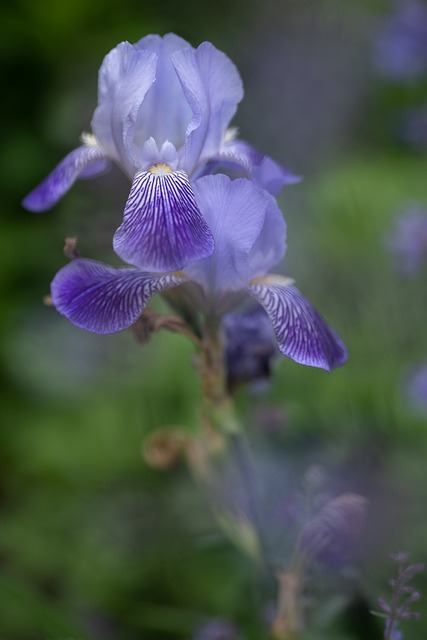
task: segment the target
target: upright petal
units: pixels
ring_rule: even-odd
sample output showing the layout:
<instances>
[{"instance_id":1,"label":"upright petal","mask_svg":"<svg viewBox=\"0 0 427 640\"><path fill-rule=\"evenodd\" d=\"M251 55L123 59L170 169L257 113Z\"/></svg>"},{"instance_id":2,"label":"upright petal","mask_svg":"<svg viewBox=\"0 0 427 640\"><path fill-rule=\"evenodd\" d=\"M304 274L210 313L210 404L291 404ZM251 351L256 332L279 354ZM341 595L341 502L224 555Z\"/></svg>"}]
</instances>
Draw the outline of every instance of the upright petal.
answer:
<instances>
[{"instance_id":1,"label":"upright petal","mask_svg":"<svg viewBox=\"0 0 427 640\"><path fill-rule=\"evenodd\" d=\"M217 154L229 123L235 113L237 106L243 96L243 89L240 76L236 68L226 55L218 50L210 43L204 42L197 49L187 48L178 51L172 55L172 60L193 115L192 119L188 126L182 168L191 174L199 163L206 161Z\"/></svg>"},{"instance_id":2,"label":"upright petal","mask_svg":"<svg viewBox=\"0 0 427 640\"><path fill-rule=\"evenodd\" d=\"M108 164L108 158L102 149L96 146L88 145L84 145L79 147L67 155L53 171L32 191L25 198L22 203L24 207L33 212L42 212L54 206L59 199L66 193L78 177L93 177L98 174L103 172Z\"/></svg>"},{"instance_id":3,"label":"upright petal","mask_svg":"<svg viewBox=\"0 0 427 640\"><path fill-rule=\"evenodd\" d=\"M135 131L135 142L139 147L152 136L160 148L167 139L177 148L184 146L186 129L191 119L192 114L171 59L173 53L184 48L193 48L185 40L169 32L163 38L157 35L146 36L134 45L136 49L149 51L155 53L157 57L157 65L156 78L139 111Z\"/></svg>"},{"instance_id":4,"label":"upright petal","mask_svg":"<svg viewBox=\"0 0 427 640\"><path fill-rule=\"evenodd\" d=\"M284 186L300 182L302 178L295 175L287 169L283 167L268 156L262 154L245 141L239 140L232 140L225 143L220 149L217 158L220 163L242 171L259 186L267 190L273 195L278 195Z\"/></svg>"},{"instance_id":5,"label":"upright petal","mask_svg":"<svg viewBox=\"0 0 427 640\"><path fill-rule=\"evenodd\" d=\"M192 184L201 211L212 232L215 243L215 250L213 255L187 267L184 272L193 280L197 282L210 294L214 297L217 292L245 290L250 278L249 255L264 225L266 210L270 203L268 195L246 179L231 180L226 176L220 174L201 178Z\"/></svg>"},{"instance_id":6,"label":"upright petal","mask_svg":"<svg viewBox=\"0 0 427 640\"><path fill-rule=\"evenodd\" d=\"M179 159L178 153L175 147L171 142L167 141L159 148L159 147L153 137L149 137L142 145L139 150L139 157L142 172L158 164L163 164L168 166L172 170L178 169Z\"/></svg>"},{"instance_id":7,"label":"upright petal","mask_svg":"<svg viewBox=\"0 0 427 640\"><path fill-rule=\"evenodd\" d=\"M152 276L134 268L114 267L95 261L77 258L61 269L56 275L51 284L51 291L53 303L57 310L75 325L88 331L101 334L115 333L130 327L137 319L152 296L161 291L179 284L183 281L180 277L170 275Z\"/></svg>"},{"instance_id":8,"label":"upright petal","mask_svg":"<svg viewBox=\"0 0 427 640\"><path fill-rule=\"evenodd\" d=\"M261 231L249 254L249 258L250 278L263 276L274 266L278 264L285 254L286 248L286 223L282 213L278 206L275 198L269 194L264 192L267 204L264 223Z\"/></svg>"},{"instance_id":9,"label":"upright petal","mask_svg":"<svg viewBox=\"0 0 427 640\"><path fill-rule=\"evenodd\" d=\"M139 50L127 42L122 42L105 57L99 73L99 91L98 106L93 116L92 125L94 133L110 157L116 160L128 174L132 178L136 170L136 151L134 143L135 126L139 110L155 78L157 57L155 53L143 50Z\"/></svg>"},{"instance_id":10,"label":"upright petal","mask_svg":"<svg viewBox=\"0 0 427 640\"><path fill-rule=\"evenodd\" d=\"M113 241L114 250L125 261L147 271L160 272L177 270L198 259L211 255L214 249L214 242L208 226L200 212L187 176L181 171L172 172L167 165L157 165L147 172L139 172L135 176L125 210L123 223L116 231Z\"/></svg>"},{"instance_id":11,"label":"upright petal","mask_svg":"<svg viewBox=\"0 0 427 640\"><path fill-rule=\"evenodd\" d=\"M292 284L291 280L278 276L271 276L253 283L248 289L249 293L263 306L270 318L275 332L280 352L286 356L301 364L322 368L329 371L336 367L345 363L347 359L346 349L339 337L325 322L312 306Z\"/></svg>"}]
</instances>

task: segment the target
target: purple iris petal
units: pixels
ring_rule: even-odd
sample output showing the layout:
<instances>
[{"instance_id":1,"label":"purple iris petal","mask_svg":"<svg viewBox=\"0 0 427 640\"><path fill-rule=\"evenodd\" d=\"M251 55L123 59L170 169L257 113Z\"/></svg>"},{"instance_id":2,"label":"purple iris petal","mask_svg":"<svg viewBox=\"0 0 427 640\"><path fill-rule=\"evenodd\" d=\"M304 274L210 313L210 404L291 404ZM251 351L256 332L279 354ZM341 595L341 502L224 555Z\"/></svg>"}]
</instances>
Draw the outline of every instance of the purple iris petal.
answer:
<instances>
[{"instance_id":1,"label":"purple iris petal","mask_svg":"<svg viewBox=\"0 0 427 640\"><path fill-rule=\"evenodd\" d=\"M114 250L124 261L147 271L175 271L194 261L212 254L214 247L214 242L208 226L200 212L187 176L182 172L173 172L165 165L159 165L148 172L139 172L135 176L125 210L123 223L116 231L113 241Z\"/></svg>"},{"instance_id":2,"label":"purple iris petal","mask_svg":"<svg viewBox=\"0 0 427 640\"><path fill-rule=\"evenodd\" d=\"M78 177L83 180L87 179L91 179L100 175L104 173L111 168L111 161L105 158L105 159L97 161L89 165L82 171Z\"/></svg>"},{"instance_id":3,"label":"purple iris petal","mask_svg":"<svg viewBox=\"0 0 427 640\"><path fill-rule=\"evenodd\" d=\"M385 622L384 638L391 640L403 640L404 636L402 631L399 630L398 625L398 621L387 618Z\"/></svg>"},{"instance_id":4,"label":"purple iris petal","mask_svg":"<svg viewBox=\"0 0 427 640\"><path fill-rule=\"evenodd\" d=\"M243 95L243 89L241 79L235 66L224 53L220 52L210 43L204 42L195 50L191 48L186 48L174 53L171 57L193 116L187 129L184 156L181 167L188 173L192 174L197 165L216 156L229 124Z\"/></svg>"},{"instance_id":5,"label":"purple iris petal","mask_svg":"<svg viewBox=\"0 0 427 640\"><path fill-rule=\"evenodd\" d=\"M140 107L156 76L156 66L157 58L155 54L149 51L139 50L127 42L122 42L105 57L99 73L99 98L98 105L92 120L92 128L95 135L108 155L120 164L130 177L134 175L135 158L136 150L134 146L135 125Z\"/></svg>"},{"instance_id":6,"label":"purple iris petal","mask_svg":"<svg viewBox=\"0 0 427 640\"><path fill-rule=\"evenodd\" d=\"M56 275L51 284L51 291L53 303L57 310L75 325L88 331L101 334L115 333L127 328L135 322L152 296L161 291L181 283L182 279L171 275L152 276L133 268L114 267L95 261L77 258L61 269Z\"/></svg>"},{"instance_id":7,"label":"purple iris petal","mask_svg":"<svg viewBox=\"0 0 427 640\"><path fill-rule=\"evenodd\" d=\"M375 45L376 61L379 72L390 79L400 81L408 81L422 77L427 68L427 10L424 2L417 0L396 0L394 9L384 20L379 28Z\"/></svg>"},{"instance_id":8,"label":"purple iris petal","mask_svg":"<svg viewBox=\"0 0 427 640\"><path fill-rule=\"evenodd\" d=\"M151 137L143 144L139 153L140 165L145 170L158 164L166 164L169 168L173 170L177 169L179 161L178 153L175 147L171 142L167 141L159 148L155 140Z\"/></svg>"},{"instance_id":9,"label":"purple iris petal","mask_svg":"<svg viewBox=\"0 0 427 640\"><path fill-rule=\"evenodd\" d=\"M302 181L302 177L296 175L276 162L268 156L264 155L259 163L253 165L250 177L254 180L256 184L270 192L273 195L278 195L284 186L298 183Z\"/></svg>"},{"instance_id":10,"label":"purple iris petal","mask_svg":"<svg viewBox=\"0 0 427 640\"><path fill-rule=\"evenodd\" d=\"M427 414L427 363L423 363L415 368L410 372L406 381L405 389L407 398L413 409L422 414Z\"/></svg>"},{"instance_id":11,"label":"purple iris petal","mask_svg":"<svg viewBox=\"0 0 427 640\"><path fill-rule=\"evenodd\" d=\"M405 276L415 275L427 261L427 210L422 204L414 203L394 221L394 228L386 239L388 247L394 255L396 259L396 266Z\"/></svg>"},{"instance_id":12,"label":"purple iris petal","mask_svg":"<svg viewBox=\"0 0 427 640\"><path fill-rule=\"evenodd\" d=\"M271 362L274 356L278 355L277 345L271 323L267 315L259 304L248 310L237 312L232 312L224 316L222 325L225 333L226 341L226 349L225 353L227 368L227 383L229 388L236 388L243 383L266 379L271 375Z\"/></svg>"},{"instance_id":13,"label":"purple iris petal","mask_svg":"<svg viewBox=\"0 0 427 640\"><path fill-rule=\"evenodd\" d=\"M265 193L268 205L266 210L264 223L260 234L251 249L249 257L250 278L257 277L264 275L275 265L279 263L286 251L286 223L274 197Z\"/></svg>"},{"instance_id":14,"label":"purple iris petal","mask_svg":"<svg viewBox=\"0 0 427 640\"><path fill-rule=\"evenodd\" d=\"M264 283L254 284L249 287L249 292L264 308L269 316L276 334L279 350L286 356L301 364L325 369L329 371L336 367L345 363L347 359L346 348L338 336L325 322L311 305L294 286L285 283L281 284L279 277L275 283L274 276L265 279Z\"/></svg>"},{"instance_id":15,"label":"purple iris petal","mask_svg":"<svg viewBox=\"0 0 427 640\"><path fill-rule=\"evenodd\" d=\"M53 171L32 191L26 197L22 203L25 208L34 212L42 212L54 206L57 202L72 185L79 176L83 177L87 177L87 171L92 168L92 175L103 172L106 167L106 156L100 147L84 145L76 149L67 155Z\"/></svg>"},{"instance_id":16,"label":"purple iris petal","mask_svg":"<svg viewBox=\"0 0 427 640\"><path fill-rule=\"evenodd\" d=\"M221 618L211 618L200 625L196 630L192 640L239 640L241 637L235 625L229 620Z\"/></svg>"},{"instance_id":17,"label":"purple iris petal","mask_svg":"<svg viewBox=\"0 0 427 640\"><path fill-rule=\"evenodd\" d=\"M248 256L260 233L264 223L266 210L269 204L268 195L246 179L239 179L232 181L227 176L219 175L206 176L196 181L193 186L197 201L214 238L215 248L213 255L187 267L185 271L189 278L199 283L214 301L217 292L224 291L243 290L250 279L250 274Z\"/></svg>"},{"instance_id":18,"label":"purple iris petal","mask_svg":"<svg viewBox=\"0 0 427 640\"><path fill-rule=\"evenodd\" d=\"M134 45L135 49L151 51L157 55L157 63L156 78L139 110L137 123L135 131L135 141L139 148L150 137L154 138L159 148L168 139L176 148L183 147L185 140L185 133L192 116L191 110L185 97L179 80L170 56L176 51L190 47L189 43L174 34L170 33L162 37L155 35L150 35L143 38Z\"/></svg>"},{"instance_id":19,"label":"purple iris petal","mask_svg":"<svg viewBox=\"0 0 427 640\"><path fill-rule=\"evenodd\" d=\"M295 175L267 156L260 153L247 142L239 140L232 140L225 143L221 148L218 155L218 160L223 164L243 170L258 186L267 190L273 195L278 195L284 186L300 182L303 178Z\"/></svg>"}]
</instances>

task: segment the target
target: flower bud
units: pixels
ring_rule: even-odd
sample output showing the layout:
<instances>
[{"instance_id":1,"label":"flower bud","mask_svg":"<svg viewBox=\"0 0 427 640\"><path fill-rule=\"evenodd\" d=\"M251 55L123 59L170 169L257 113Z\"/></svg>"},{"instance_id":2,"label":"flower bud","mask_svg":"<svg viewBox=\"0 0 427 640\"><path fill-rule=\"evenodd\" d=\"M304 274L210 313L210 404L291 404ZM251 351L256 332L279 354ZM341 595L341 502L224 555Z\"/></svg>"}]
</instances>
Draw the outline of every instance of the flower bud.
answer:
<instances>
[{"instance_id":1,"label":"flower bud","mask_svg":"<svg viewBox=\"0 0 427 640\"><path fill-rule=\"evenodd\" d=\"M160 427L148 435L143 442L141 452L143 460L150 466L159 470L167 470L175 466L181 457L187 437L183 430L179 427L171 427Z\"/></svg>"}]
</instances>

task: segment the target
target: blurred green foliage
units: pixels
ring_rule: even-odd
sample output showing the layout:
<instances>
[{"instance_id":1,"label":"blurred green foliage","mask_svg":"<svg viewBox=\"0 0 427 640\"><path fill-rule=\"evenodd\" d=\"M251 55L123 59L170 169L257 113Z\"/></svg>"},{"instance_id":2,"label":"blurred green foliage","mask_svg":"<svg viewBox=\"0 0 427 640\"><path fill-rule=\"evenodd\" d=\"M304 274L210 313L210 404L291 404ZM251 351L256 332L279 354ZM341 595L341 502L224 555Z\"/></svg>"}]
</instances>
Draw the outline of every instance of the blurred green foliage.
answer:
<instances>
[{"instance_id":1,"label":"blurred green foliage","mask_svg":"<svg viewBox=\"0 0 427 640\"><path fill-rule=\"evenodd\" d=\"M4 74L1 108L4 112L0 158L0 174L3 182L0 245L1 336L0 343L0 638L7 640L39 640L70 637L92 640L189 638L203 618L222 616L235 620L250 638L261 638L260 595L253 567L230 544L219 530L202 494L182 464L165 474L150 469L141 458L141 446L146 435L161 425L182 425L190 431L196 429L200 391L191 362L192 348L180 336L160 334L142 348L128 334L105 337L84 334L41 303L53 275L64 262L61 250L63 236L78 234L87 255L111 261L110 240L121 216L127 185L120 176L76 185L52 213L38 216L22 211L19 201L76 143L81 129L88 129L96 98L96 73L103 56L121 40L135 41L147 33L175 31L195 44L207 39L228 53L251 81L251 68L263 55L262 47L252 48L261 13L265 41L280 32L279 15L285 29L297 15L302 43L313 29L338 28L347 11L357 11L355 28L368 31L384 9L382 3L349 3L345 10L334 2L252 2L189 2L88 1L18 0L0 9L0 52ZM388 584L387 553L403 546L417 562L425 559L427 525L425 459L427 445L425 416L412 412L401 389L410 366L427 358L425 271L411 280L399 278L384 243L396 215L412 200L427 204L426 158L393 141L393 123L397 109L423 100L426 87L398 90L366 72L358 115L326 152L328 162L295 167L306 174L304 183L286 191L281 200L288 222L288 255L285 266L307 296L338 330L349 348L349 364L330 375L283 360L277 361L270 387L262 395L241 390L236 398L262 466L271 458L288 474L284 493L300 490L307 466L323 463L335 480L337 489L367 492L373 505L365 547L361 553L356 593L372 607ZM314 628L306 638L367 638L346 603L332 596L312 613ZM278 521L276 536L283 544L281 555L289 560L292 538ZM410 638L425 638L427 621L411 624ZM276 144L286 146L286 120ZM336 578L330 572L322 576L333 590ZM254 92L245 99L258 101Z\"/></svg>"}]
</instances>

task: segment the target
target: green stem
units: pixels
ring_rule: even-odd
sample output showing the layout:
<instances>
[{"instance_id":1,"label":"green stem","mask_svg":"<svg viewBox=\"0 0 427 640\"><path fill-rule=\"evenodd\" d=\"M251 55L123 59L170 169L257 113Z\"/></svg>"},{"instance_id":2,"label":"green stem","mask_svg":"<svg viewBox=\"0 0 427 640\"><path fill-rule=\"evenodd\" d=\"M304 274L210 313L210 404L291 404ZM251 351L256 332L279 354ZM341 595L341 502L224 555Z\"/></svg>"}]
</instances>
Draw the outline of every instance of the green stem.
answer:
<instances>
[{"instance_id":1,"label":"green stem","mask_svg":"<svg viewBox=\"0 0 427 640\"><path fill-rule=\"evenodd\" d=\"M290 568L276 575L274 569L269 563L258 499L254 473L252 468L249 446L237 417L233 401L228 391L224 347L221 339L219 319L210 316L206 321L200 345L200 357L198 364L203 397L202 436L194 441L187 453L189 463L198 480L211 490L212 506L224 531L235 544L252 558L261 572L262 584L258 584L256 591L260 594L260 586L264 595L272 590L273 576L278 580L278 611L271 630L271 637L278 640L296 640L299 634L301 618L299 604L304 572L304 564L299 557L294 558ZM247 520L227 509L218 497L215 489L220 482L227 454L232 456L232 460L236 465L247 500L248 512Z\"/></svg>"},{"instance_id":2,"label":"green stem","mask_svg":"<svg viewBox=\"0 0 427 640\"><path fill-rule=\"evenodd\" d=\"M260 513L254 472L252 468L250 450L246 439L243 433L230 434L230 442L232 450L247 499L249 516L255 530L258 543L258 554L260 563L266 578L272 571L269 565L267 548L263 531L262 519Z\"/></svg>"},{"instance_id":3,"label":"green stem","mask_svg":"<svg viewBox=\"0 0 427 640\"><path fill-rule=\"evenodd\" d=\"M201 345L201 353L200 372L204 406L204 417L211 425L215 429L224 434L234 434L239 432L241 428L235 410L234 405L227 391L224 350L220 332L219 320L213 316L206 320Z\"/></svg>"}]
</instances>

